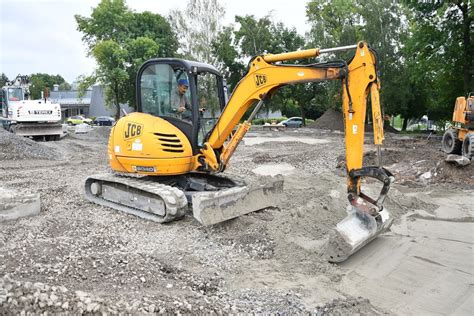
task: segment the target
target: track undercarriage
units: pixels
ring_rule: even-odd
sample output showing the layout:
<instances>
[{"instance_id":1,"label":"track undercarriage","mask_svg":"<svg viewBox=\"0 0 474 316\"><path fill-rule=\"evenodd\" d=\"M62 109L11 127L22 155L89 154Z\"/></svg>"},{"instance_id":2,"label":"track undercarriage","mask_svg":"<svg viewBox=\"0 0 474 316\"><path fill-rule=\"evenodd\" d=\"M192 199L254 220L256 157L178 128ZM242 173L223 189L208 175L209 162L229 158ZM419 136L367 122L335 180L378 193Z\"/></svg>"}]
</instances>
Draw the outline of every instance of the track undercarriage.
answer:
<instances>
[{"instance_id":1,"label":"track undercarriage","mask_svg":"<svg viewBox=\"0 0 474 316\"><path fill-rule=\"evenodd\" d=\"M195 173L179 176L168 177L146 176L135 176L127 174L115 174L111 173L91 176L87 178L85 185L86 196L89 201L160 223L169 222L181 218L191 209L195 218L202 224L206 226L218 223L255 211L269 207L278 207L279 196L283 189L283 180L281 176L264 178L259 185L248 186L241 182L222 177L205 174Z\"/></svg>"}]
</instances>

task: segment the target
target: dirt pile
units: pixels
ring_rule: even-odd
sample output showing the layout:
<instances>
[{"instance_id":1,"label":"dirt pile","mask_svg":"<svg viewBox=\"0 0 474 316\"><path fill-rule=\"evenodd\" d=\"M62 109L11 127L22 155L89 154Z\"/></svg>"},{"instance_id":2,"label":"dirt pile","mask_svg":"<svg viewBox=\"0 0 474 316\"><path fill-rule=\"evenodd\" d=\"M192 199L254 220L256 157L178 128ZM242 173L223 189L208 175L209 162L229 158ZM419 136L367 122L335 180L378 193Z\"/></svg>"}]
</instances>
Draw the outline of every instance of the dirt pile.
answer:
<instances>
[{"instance_id":1,"label":"dirt pile","mask_svg":"<svg viewBox=\"0 0 474 316\"><path fill-rule=\"evenodd\" d=\"M108 140L111 131L111 127L105 126L94 126L92 130L88 133L90 134L89 136L91 137Z\"/></svg>"},{"instance_id":2,"label":"dirt pile","mask_svg":"<svg viewBox=\"0 0 474 316\"><path fill-rule=\"evenodd\" d=\"M4 130L5 129L0 128L0 160L11 160L28 159L32 158L37 159L51 160L58 159L58 154L55 149L44 145L40 142L36 142L28 138L23 137L15 135Z\"/></svg>"},{"instance_id":3,"label":"dirt pile","mask_svg":"<svg viewBox=\"0 0 474 316\"><path fill-rule=\"evenodd\" d=\"M342 113L332 109L328 109L323 115L307 126L307 127L311 128L331 130L344 131L344 122ZM388 125L384 127L385 132L395 133L399 133L399 131L392 127ZM373 126L367 123L364 128L365 132L373 132Z\"/></svg>"},{"instance_id":4,"label":"dirt pile","mask_svg":"<svg viewBox=\"0 0 474 316\"><path fill-rule=\"evenodd\" d=\"M411 187L424 187L431 184L443 183L444 184L460 186L466 189L474 189L474 163L463 167L445 162L446 154L441 151L441 141L439 138L416 136L386 137L383 151L382 150L383 163L396 177L397 183L407 185ZM369 149L364 156L364 162L369 165L375 165L377 160L376 151Z\"/></svg>"},{"instance_id":5,"label":"dirt pile","mask_svg":"<svg viewBox=\"0 0 474 316\"><path fill-rule=\"evenodd\" d=\"M102 143L107 143L108 141L111 130L111 127L107 126L94 126L86 133L82 134L80 133L76 134L72 128L70 131L70 137L78 139L88 140L92 139L95 141Z\"/></svg>"},{"instance_id":6,"label":"dirt pile","mask_svg":"<svg viewBox=\"0 0 474 316\"><path fill-rule=\"evenodd\" d=\"M474 163L463 167L451 163L445 162L446 154L441 149L441 142L440 138L433 137L413 136L394 136L385 138L382 150L382 165L395 175L396 183L413 187L425 187L431 184L443 184L460 186L464 189L474 189ZM373 145L366 144L363 163L366 166L373 166L378 164L378 160L377 153ZM345 155L340 155L337 159L337 166L341 171L341 173L345 173Z\"/></svg>"},{"instance_id":7,"label":"dirt pile","mask_svg":"<svg viewBox=\"0 0 474 316\"><path fill-rule=\"evenodd\" d=\"M344 123L342 113L332 109L328 109L323 115L307 126L307 127L319 129L336 130L340 131L344 131Z\"/></svg>"}]
</instances>

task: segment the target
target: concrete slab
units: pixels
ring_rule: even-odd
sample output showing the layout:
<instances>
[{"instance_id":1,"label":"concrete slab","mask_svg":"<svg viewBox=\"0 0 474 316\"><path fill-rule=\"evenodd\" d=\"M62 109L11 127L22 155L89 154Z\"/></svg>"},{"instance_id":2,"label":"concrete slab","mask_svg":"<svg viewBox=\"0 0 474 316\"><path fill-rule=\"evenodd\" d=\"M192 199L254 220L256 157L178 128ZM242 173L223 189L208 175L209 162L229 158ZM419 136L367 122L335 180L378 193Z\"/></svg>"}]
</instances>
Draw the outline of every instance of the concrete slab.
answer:
<instances>
[{"instance_id":1,"label":"concrete slab","mask_svg":"<svg viewBox=\"0 0 474 316\"><path fill-rule=\"evenodd\" d=\"M17 219L23 217L36 215L40 213L41 204L40 203L40 198L39 194L27 194L6 189L0 188L0 222Z\"/></svg>"},{"instance_id":2,"label":"concrete slab","mask_svg":"<svg viewBox=\"0 0 474 316\"><path fill-rule=\"evenodd\" d=\"M75 134L85 134L89 132L92 129L90 125L88 124L82 123L84 124L79 124L75 126Z\"/></svg>"},{"instance_id":3,"label":"concrete slab","mask_svg":"<svg viewBox=\"0 0 474 316\"><path fill-rule=\"evenodd\" d=\"M453 201L469 198L470 195L463 192L449 199L442 197L431 197L431 201L441 206L432 214L418 210L405 215L400 223L392 227L392 233L381 236L341 265L346 272L342 284L345 291L353 295L362 295L370 299L373 304L383 308L392 313L402 315L471 315L474 308L472 277L474 273L474 234L473 209L456 212L449 212L453 207Z\"/></svg>"}]
</instances>

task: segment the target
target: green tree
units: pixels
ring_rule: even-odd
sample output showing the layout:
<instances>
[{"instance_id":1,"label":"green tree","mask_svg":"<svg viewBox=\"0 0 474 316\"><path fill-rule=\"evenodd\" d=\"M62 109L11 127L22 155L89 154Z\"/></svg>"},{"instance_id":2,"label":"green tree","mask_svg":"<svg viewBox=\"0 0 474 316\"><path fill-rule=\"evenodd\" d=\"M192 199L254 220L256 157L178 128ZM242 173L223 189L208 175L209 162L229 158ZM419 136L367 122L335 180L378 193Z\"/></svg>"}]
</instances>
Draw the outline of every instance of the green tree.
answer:
<instances>
[{"instance_id":1,"label":"green tree","mask_svg":"<svg viewBox=\"0 0 474 316\"><path fill-rule=\"evenodd\" d=\"M423 97L421 101L425 102L428 109L428 116L433 119L447 119L451 116L456 97L465 95L474 89L472 78L474 72L472 63L474 54L474 50L472 41L473 13L472 1L435 1L431 2L423 1L407 0L403 2L412 10L413 18L410 24L411 37L406 41L405 54L413 81L417 84L418 91Z\"/></svg>"},{"instance_id":2,"label":"green tree","mask_svg":"<svg viewBox=\"0 0 474 316\"><path fill-rule=\"evenodd\" d=\"M220 5L219 0L189 0L184 11L172 10L169 17L171 24L179 39L181 52L183 57L210 64L216 64L216 58L212 53L212 44L215 39L222 28L222 20L225 14L224 6Z\"/></svg>"},{"instance_id":3,"label":"green tree","mask_svg":"<svg viewBox=\"0 0 474 316\"><path fill-rule=\"evenodd\" d=\"M269 15L263 17L257 20L254 15L248 15L244 16L235 16L235 21L240 24L239 29L234 33L235 37L235 42L239 44L242 55L249 57L251 57L265 53L268 49L272 47L274 37L271 31L272 22Z\"/></svg>"},{"instance_id":4,"label":"green tree","mask_svg":"<svg viewBox=\"0 0 474 316\"><path fill-rule=\"evenodd\" d=\"M157 56L170 56L161 54L166 54L168 53L160 50L161 46L155 41L147 37L138 37L127 42L125 46L127 62L124 66L126 70L128 77L128 88L125 90L127 91L126 98L133 107L135 107L134 100L136 100L136 77L139 69L142 64L151 58L155 58Z\"/></svg>"},{"instance_id":5,"label":"green tree","mask_svg":"<svg viewBox=\"0 0 474 316\"><path fill-rule=\"evenodd\" d=\"M283 115L290 116L301 116L303 120L304 125L306 117L314 118L313 112L309 111L310 101L314 95L314 86L311 82L306 84L298 84L285 86L277 91L268 105L268 110L281 110ZM281 22L276 24L272 23L270 30L273 35L273 37L268 49L268 52L275 54L298 50L304 47L305 43L303 37L298 34L295 28L288 28ZM301 63L301 61L295 61L293 62L286 62L289 63ZM299 114L294 114L296 112Z\"/></svg>"},{"instance_id":6,"label":"green tree","mask_svg":"<svg viewBox=\"0 0 474 316\"><path fill-rule=\"evenodd\" d=\"M166 18L160 15L145 11L146 12L139 13L133 12L128 25L127 30L128 36L124 42L130 44L130 39L143 38L147 38L152 40L158 45L158 51L154 57L173 57L175 56L179 46L178 40L176 34L173 30L170 23ZM148 44L144 45L148 47Z\"/></svg>"},{"instance_id":7,"label":"green tree","mask_svg":"<svg viewBox=\"0 0 474 316\"><path fill-rule=\"evenodd\" d=\"M246 67L244 60L247 61L255 56L267 53L279 53L297 50L304 46L304 40L296 31L296 29L285 27L283 23L274 23L269 15L257 19L252 15L245 16L236 16L235 21L239 24L235 31L232 26L226 27L218 35L216 39L213 43L213 51L216 56L219 63L218 66L226 78L231 91L233 90L244 74ZM298 112L304 117L303 107L306 103L303 96L298 93L298 86L288 86L281 89L274 95L270 101L265 103L264 111L277 110L281 110L290 113Z\"/></svg>"},{"instance_id":8,"label":"green tree","mask_svg":"<svg viewBox=\"0 0 474 316\"><path fill-rule=\"evenodd\" d=\"M83 33L82 39L89 49L89 53L91 53L94 47L102 41L111 40L122 43L129 38L129 27L133 18L133 14L126 4L124 0L102 0L92 12L90 17L75 15L78 30Z\"/></svg>"},{"instance_id":9,"label":"green tree","mask_svg":"<svg viewBox=\"0 0 474 316\"><path fill-rule=\"evenodd\" d=\"M7 76L3 73L2 72L0 79L0 87L1 87L5 86L8 81L9 83L9 80Z\"/></svg>"},{"instance_id":10,"label":"green tree","mask_svg":"<svg viewBox=\"0 0 474 316\"><path fill-rule=\"evenodd\" d=\"M162 16L148 12L137 13L128 8L124 0L102 0L96 8L94 8L90 17L75 16L78 26L78 30L83 33L83 42L87 45L89 54L96 59L98 66L95 72L89 76L82 77L82 89L96 80L105 86L106 101L108 105L113 105L116 111L115 117L120 117L120 104L127 103L132 107L136 106L135 86L136 74L141 64L148 59L156 57L171 57L175 56L178 44L176 36L167 20Z\"/></svg>"},{"instance_id":11,"label":"green tree","mask_svg":"<svg viewBox=\"0 0 474 316\"><path fill-rule=\"evenodd\" d=\"M217 59L213 52L212 44L222 27L222 22L225 12L224 8L221 6L218 0L189 0L184 11L175 10L171 11L169 19L175 32L178 36L180 43L180 52L184 58L198 61L213 65L217 65ZM199 85L200 93L206 95L210 95L215 93L215 81L209 76L201 76ZM209 100L206 106L212 116L219 110L218 104Z\"/></svg>"},{"instance_id":12,"label":"green tree","mask_svg":"<svg viewBox=\"0 0 474 316\"><path fill-rule=\"evenodd\" d=\"M72 89L71 85L67 82L66 81L62 83L59 86L59 90L62 91L70 91Z\"/></svg>"},{"instance_id":13,"label":"green tree","mask_svg":"<svg viewBox=\"0 0 474 316\"><path fill-rule=\"evenodd\" d=\"M406 63L406 57L401 54L405 46L408 34L407 20L409 16L407 11L400 2L388 0L338 0L334 1L322 0L311 0L307 6L307 15L312 27L311 32L308 38L312 46L323 47L340 46L354 44L358 41L365 40L377 52L379 76L382 84L381 97L381 103L385 112L392 114L401 114L406 119L419 116L425 113L426 109L425 104L418 102L413 98L414 84L411 80L410 69ZM327 107L332 107L341 110L341 88L338 82L323 84L327 89ZM353 51L337 54L340 59L348 60L352 57ZM320 60L334 59L334 55L320 56Z\"/></svg>"},{"instance_id":14,"label":"green tree","mask_svg":"<svg viewBox=\"0 0 474 316\"><path fill-rule=\"evenodd\" d=\"M353 0L338 0L334 1L324 0L313 0L308 2L306 9L306 14L312 30L307 34L307 46L313 48L325 48L349 45L355 44L360 37L360 23L361 17ZM317 92L308 106L312 110L313 114L320 116L326 109L331 108L341 111L341 82L331 81L327 82L313 83L313 91ZM315 59L319 62L325 62L330 60L339 59L348 60L351 56L349 52L342 52L337 55L323 55Z\"/></svg>"},{"instance_id":15,"label":"green tree","mask_svg":"<svg viewBox=\"0 0 474 316\"><path fill-rule=\"evenodd\" d=\"M212 43L212 53L216 56L217 62L215 63L225 78L226 78L229 91L233 91L238 82L242 77L245 71L245 65L241 60L239 52L238 53L232 26L227 26L219 33Z\"/></svg>"},{"instance_id":16,"label":"green tree","mask_svg":"<svg viewBox=\"0 0 474 316\"><path fill-rule=\"evenodd\" d=\"M395 115L399 114L404 118L403 129L407 126L408 119L421 117L426 111L426 106L423 102L419 102L414 98L416 89L414 89L415 83L411 80L410 69L407 65L406 58L403 54L403 50L408 37L408 26L405 21L410 19L409 12L404 8L400 2L389 0L357 0L357 6L364 23L360 31L361 36L365 40L376 50L378 58L378 70L381 81L381 104L385 113Z\"/></svg>"},{"instance_id":17,"label":"green tree","mask_svg":"<svg viewBox=\"0 0 474 316\"><path fill-rule=\"evenodd\" d=\"M37 99L41 98L41 92L45 92L43 91L47 90L49 94L53 89L54 84L62 84L66 82L63 77L59 75L51 75L43 73L38 73L29 75L30 83L30 88L29 86L30 94L30 99Z\"/></svg>"},{"instance_id":18,"label":"green tree","mask_svg":"<svg viewBox=\"0 0 474 316\"><path fill-rule=\"evenodd\" d=\"M360 36L359 34L361 17L358 11L354 0L312 0L307 3L306 9L306 13L308 20L311 25L311 30L307 37L310 44L316 47L333 47L354 44Z\"/></svg>"},{"instance_id":19,"label":"green tree","mask_svg":"<svg viewBox=\"0 0 474 316\"><path fill-rule=\"evenodd\" d=\"M127 55L127 51L121 48L119 44L112 40L105 40L96 44L92 51L92 56L96 59L98 66L96 73L96 77L100 83L108 87L105 90L106 103L114 105L116 111L115 117L120 118L120 103L126 100L127 92L127 84L130 79L125 66Z\"/></svg>"}]
</instances>

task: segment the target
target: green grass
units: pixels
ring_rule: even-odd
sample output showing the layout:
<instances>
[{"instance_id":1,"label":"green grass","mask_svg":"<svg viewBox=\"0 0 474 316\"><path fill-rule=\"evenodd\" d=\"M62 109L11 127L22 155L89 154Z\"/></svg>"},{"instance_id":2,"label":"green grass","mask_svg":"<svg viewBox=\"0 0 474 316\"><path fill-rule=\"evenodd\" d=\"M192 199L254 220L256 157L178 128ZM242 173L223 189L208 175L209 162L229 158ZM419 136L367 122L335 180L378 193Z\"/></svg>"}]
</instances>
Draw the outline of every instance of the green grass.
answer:
<instances>
[{"instance_id":1,"label":"green grass","mask_svg":"<svg viewBox=\"0 0 474 316\"><path fill-rule=\"evenodd\" d=\"M392 127L393 127L399 130L403 129L402 128L403 122L403 118L399 115L393 118L393 122L392 119L390 123L392 124L392 121L393 123Z\"/></svg>"}]
</instances>

